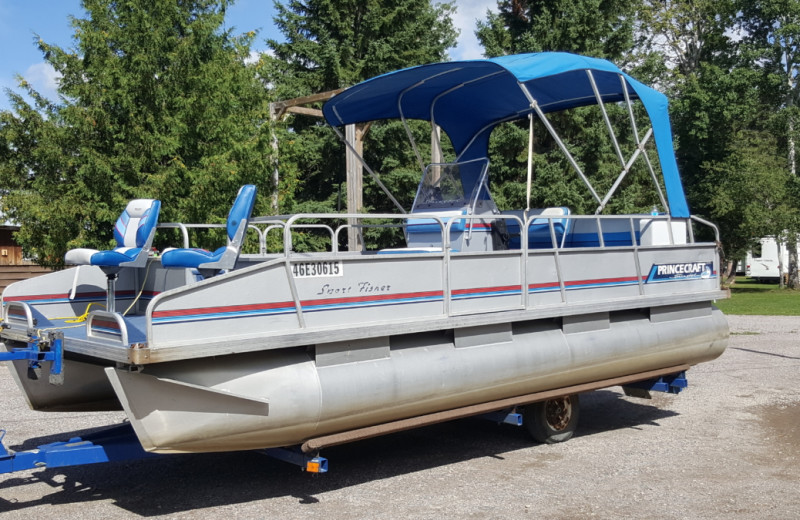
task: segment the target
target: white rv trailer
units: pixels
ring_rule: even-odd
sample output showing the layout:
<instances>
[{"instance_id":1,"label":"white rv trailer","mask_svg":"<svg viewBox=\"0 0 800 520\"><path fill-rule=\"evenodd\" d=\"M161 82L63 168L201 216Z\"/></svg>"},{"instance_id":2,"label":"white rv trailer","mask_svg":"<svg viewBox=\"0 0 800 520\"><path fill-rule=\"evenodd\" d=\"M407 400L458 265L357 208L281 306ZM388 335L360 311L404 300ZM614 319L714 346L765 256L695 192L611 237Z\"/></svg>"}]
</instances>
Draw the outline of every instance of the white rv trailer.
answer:
<instances>
[{"instance_id":1,"label":"white rv trailer","mask_svg":"<svg viewBox=\"0 0 800 520\"><path fill-rule=\"evenodd\" d=\"M785 277L788 273L789 261L789 251L786 242L782 240L778 240L773 236L769 236L759 239L759 245L748 252L745 261L745 276L765 282L777 282L781 277ZM798 254L800 257L800 236L798 236Z\"/></svg>"}]
</instances>

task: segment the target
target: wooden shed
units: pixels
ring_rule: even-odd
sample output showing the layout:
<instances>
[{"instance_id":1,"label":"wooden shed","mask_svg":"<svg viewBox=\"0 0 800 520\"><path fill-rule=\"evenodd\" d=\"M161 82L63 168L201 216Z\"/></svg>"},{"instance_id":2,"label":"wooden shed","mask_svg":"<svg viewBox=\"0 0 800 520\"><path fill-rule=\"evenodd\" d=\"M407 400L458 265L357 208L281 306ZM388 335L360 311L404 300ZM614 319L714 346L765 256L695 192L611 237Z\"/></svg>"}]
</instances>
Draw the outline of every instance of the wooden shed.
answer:
<instances>
[{"instance_id":1,"label":"wooden shed","mask_svg":"<svg viewBox=\"0 0 800 520\"><path fill-rule=\"evenodd\" d=\"M26 279L46 273L52 269L40 267L31 261L24 258L21 245L20 247L14 239L14 233L20 227L0 220L0 294L4 291L7 286L16 281Z\"/></svg>"}]
</instances>

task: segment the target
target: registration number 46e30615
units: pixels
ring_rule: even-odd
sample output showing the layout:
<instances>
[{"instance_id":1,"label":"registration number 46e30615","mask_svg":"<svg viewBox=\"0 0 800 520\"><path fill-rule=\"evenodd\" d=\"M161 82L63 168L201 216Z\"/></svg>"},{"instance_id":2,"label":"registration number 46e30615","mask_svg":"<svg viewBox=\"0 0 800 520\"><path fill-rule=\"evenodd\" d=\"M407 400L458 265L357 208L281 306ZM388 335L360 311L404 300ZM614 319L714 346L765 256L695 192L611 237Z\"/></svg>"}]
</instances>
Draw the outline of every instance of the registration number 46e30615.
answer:
<instances>
[{"instance_id":1,"label":"registration number 46e30615","mask_svg":"<svg viewBox=\"0 0 800 520\"><path fill-rule=\"evenodd\" d=\"M343 276L343 266L341 261L314 261L310 262L294 262L291 267L292 273L295 278L326 277L330 277Z\"/></svg>"}]
</instances>

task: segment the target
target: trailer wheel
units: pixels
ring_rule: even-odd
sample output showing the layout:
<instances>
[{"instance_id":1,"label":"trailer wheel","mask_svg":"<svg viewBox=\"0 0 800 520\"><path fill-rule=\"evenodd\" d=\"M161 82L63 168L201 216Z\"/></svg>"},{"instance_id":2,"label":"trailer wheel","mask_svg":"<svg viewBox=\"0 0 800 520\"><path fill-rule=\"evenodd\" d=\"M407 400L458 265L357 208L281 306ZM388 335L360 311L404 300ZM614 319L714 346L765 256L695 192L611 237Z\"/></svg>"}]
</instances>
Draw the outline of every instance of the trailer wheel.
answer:
<instances>
[{"instance_id":1,"label":"trailer wheel","mask_svg":"<svg viewBox=\"0 0 800 520\"><path fill-rule=\"evenodd\" d=\"M523 410L524 422L530 434L537 442L550 444L564 442L571 438L577 426L579 415L579 399L578 394L574 394L527 405Z\"/></svg>"}]
</instances>

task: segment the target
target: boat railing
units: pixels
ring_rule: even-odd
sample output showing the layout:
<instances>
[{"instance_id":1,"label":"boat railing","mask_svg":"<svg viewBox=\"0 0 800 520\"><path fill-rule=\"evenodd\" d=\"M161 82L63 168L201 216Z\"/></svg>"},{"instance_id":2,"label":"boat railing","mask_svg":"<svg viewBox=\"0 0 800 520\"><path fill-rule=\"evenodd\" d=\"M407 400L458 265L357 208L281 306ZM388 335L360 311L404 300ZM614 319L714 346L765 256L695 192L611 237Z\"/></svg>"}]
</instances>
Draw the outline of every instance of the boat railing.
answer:
<instances>
[{"instance_id":1,"label":"boat railing","mask_svg":"<svg viewBox=\"0 0 800 520\"><path fill-rule=\"evenodd\" d=\"M281 243L284 244L284 233L287 226L287 222L292 216L278 216L274 217L258 217L251 220L250 226L265 226L260 228L260 232L263 237L263 245L261 248L261 254L267 254L267 239L270 233L274 231L281 231ZM295 224L292 229L296 231L303 230L320 230L330 239L332 246L330 252L338 252L336 245L338 242L338 231L329 225L317 223L309 223L307 224Z\"/></svg>"},{"instance_id":2,"label":"boat railing","mask_svg":"<svg viewBox=\"0 0 800 520\"><path fill-rule=\"evenodd\" d=\"M227 225L222 223L216 224L205 224L173 222L168 223L159 223L156 227L166 229L179 229L182 237L183 248L190 248L190 242L189 229L224 229ZM259 254L266 254L267 250L266 241L266 230L263 230L258 226L252 223L248 225L248 232L253 231L258 235L259 249ZM283 223L281 222L281 228Z\"/></svg>"},{"instance_id":3,"label":"boat railing","mask_svg":"<svg viewBox=\"0 0 800 520\"><path fill-rule=\"evenodd\" d=\"M711 229L713 231L715 238L715 243L720 244L720 235L718 227L713 223L709 221L698 216L692 215L690 218L691 220ZM690 237L690 241L694 243L694 231L692 226L688 226L688 230Z\"/></svg>"},{"instance_id":4,"label":"boat railing","mask_svg":"<svg viewBox=\"0 0 800 520\"><path fill-rule=\"evenodd\" d=\"M292 216L253 217L248 226L248 232L255 232L258 237L259 249L258 254L265 256L268 252L268 237L271 232L278 231L282 234L287 225L287 220ZM183 223L179 222L159 223L157 228L170 229L178 229L181 233L183 248L190 248L190 229L224 229L226 225L222 223L216 224ZM328 235L333 244L332 252L338 252L337 244L339 232L349 226L340 226L335 229L328 224L294 224L292 230L322 230ZM319 215L314 215L307 218L315 218Z\"/></svg>"},{"instance_id":5,"label":"boat railing","mask_svg":"<svg viewBox=\"0 0 800 520\"><path fill-rule=\"evenodd\" d=\"M720 265L715 240L719 236L717 228L701 217L675 218L669 215L563 215L535 213L531 211L510 214L492 213L473 215L431 212L407 214L356 214L338 213L259 217L250 220L258 236L262 254L266 251L267 236L280 230L283 240L269 239L271 255L251 255L245 265L250 271L284 269L290 289L290 298L297 313L299 326L305 329L304 308L300 278L292 267L311 261L309 254L317 255L323 263L333 260L352 265L355 273L368 262L377 264L367 270L378 273L384 265L387 272L418 273L440 285L430 290L441 291L441 314L448 317L480 312L480 297L464 296L468 288L482 296L482 289L498 289L497 297L485 303L495 310L531 310L544 305L566 305L587 300L586 293L572 292L587 275L586 266L602 260L604 254L610 254L612 264L627 264L625 289L608 289L613 298L659 294L665 286L646 285L654 258L698 259ZM439 238L431 230L433 247L379 247L373 242L367 250L353 250L341 245L347 229L356 228L363 237L368 228L404 228L411 219L422 219L439 227ZM496 221L504 221L520 231L519 248L509 249L485 234L472 234L486 249L476 250L477 242L460 251L467 236L465 221L480 221L484 230L490 222L495 232ZM187 246L190 232L201 229L222 228L222 224L195 224L167 223L160 226L180 230ZM486 277L486 284L496 283L497 287L465 286L465 281L488 271L497 269L497 275ZM297 235L310 232L321 234L324 240L306 240ZM696 285L675 285L678 291L696 291ZM604 287L618 287L614 277ZM687 256L680 253L681 249L697 250ZM412 270L403 265L407 258L414 266ZM699 287L702 292L710 289L707 284ZM403 241L403 234L398 232L397 241ZM623 271L608 268L607 273Z\"/></svg>"},{"instance_id":6,"label":"boat railing","mask_svg":"<svg viewBox=\"0 0 800 520\"><path fill-rule=\"evenodd\" d=\"M282 232L283 252L273 251L288 261L307 261L306 253L340 254L343 261L357 261L365 255L372 255L378 261L397 260L397 254L407 253L439 259L434 269L442 271L443 315L454 315L452 282L454 269L483 257L518 257L518 282L520 287L530 287L533 281L528 262L548 257L552 258L562 303L567 303L568 274L565 270L565 259L580 255L594 255L606 250L629 251L632 256L640 296L645 294L644 282L647 275L640 257L641 252L658 248L691 247L696 243L694 225L708 228L718 242L719 234L715 225L700 217L674 218L669 215L573 215L521 214L444 215L433 212L418 214L298 214L290 216L258 217L251 220L251 228L255 228L259 238L261 254L266 254L267 235L277 230ZM419 248L415 247L358 251L340 250L340 236L350 228L356 228L363 244L363 230L371 228L402 228L411 219L422 219L439 227L441 247ZM471 220L502 220L515 223L520 232L519 248L478 251L458 251L453 249L452 241L465 226L454 227L458 222ZM310 231L322 231L329 242L322 251L295 251L296 234ZM168 223L161 226L181 229L185 239L189 229L221 227L215 224L184 224ZM519 303L511 308L529 309L533 301L529 291L521 290ZM295 289L294 294L296 308L302 314L302 304Z\"/></svg>"},{"instance_id":7,"label":"boat railing","mask_svg":"<svg viewBox=\"0 0 800 520\"><path fill-rule=\"evenodd\" d=\"M339 239L342 233L352 228L358 230L361 244L365 245L363 234L363 229L395 228L400 229L403 225L401 221L408 219L411 215L385 214L335 214L299 214L289 217L285 223L283 240L284 252L288 254L294 251L293 233L297 230L310 229L325 229L331 240L331 252L339 254ZM345 222L333 225L315 223L311 224L297 223L303 220L337 220ZM441 225L445 224L439 216L424 214L424 218L430 216ZM378 223L368 221L383 220L396 221L396 224ZM414 214L412 218L416 218L419 214Z\"/></svg>"},{"instance_id":8,"label":"boat railing","mask_svg":"<svg viewBox=\"0 0 800 520\"><path fill-rule=\"evenodd\" d=\"M258 238L259 254L264 255L268 253L267 238L271 232L278 231L282 233L283 253L288 254L294 252L294 233L306 230L321 230L330 242L329 252L340 253L340 236L350 228L356 229L362 246L367 246L363 233L366 229L392 228L402 229L409 219L423 219L440 227L442 249L451 249L451 233L454 223L461 221L488 220L514 221L521 237L530 236L533 228L537 228L540 240L531 245L532 241L520 239L520 251L548 249L574 249L580 247L639 247L653 245L676 245L695 242L694 224L708 228L713 234L715 241L719 243L719 230L714 224L694 214L688 219L673 218L669 214L649 215L645 214L627 215L554 215L530 214L524 219L514 214L444 215L431 211L403 215L395 214L302 214L253 218L248 227L248 232L255 232ZM225 224L200 224L175 222L158 224L159 228L180 229L184 248L190 247L189 229L203 229L224 228ZM642 242L642 228L648 226L659 227L662 237L655 243ZM329 224L324 221L340 221ZM313 223L302 222L313 219Z\"/></svg>"},{"instance_id":9,"label":"boat railing","mask_svg":"<svg viewBox=\"0 0 800 520\"><path fill-rule=\"evenodd\" d=\"M714 224L700 217L692 216L688 219L673 217L667 214L597 215L556 215L530 214L525 220L514 214L442 215L434 211L400 215L396 214L295 214L283 220L255 221L255 225L271 223L261 231L263 237L273 230L282 230L284 253L294 252L293 235L300 230L322 229L331 241L329 252L340 252L339 243L342 232L354 227L361 232L366 229L389 228L402 228L409 219L422 219L439 226L442 246L446 249L451 245L450 239L453 226L458 221L491 220L514 221L519 227L521 236L529 236L532 227L547 228L550 240L546 248L573 249L579 247L634 247L679 245L695 242L695 234L692 223L707 227L718 242L719 232ZM527 246L526 241L522 240L520 249L541 249L541 241L537 247ZM651 229L657 230L658 237L647 236ZM581 241L573 237L576 233L583 235ZM326 221L343 221L329 224L319 223ZM397 223L379 223L374 221L393 221ZM315 223L302 223L312 219Z\"/></svg>"},{"instance_id":10,"label":"boat railing","mask_svg":"<svg viewBox=\"0 0 800 520\"><path fill-rule=\"evenodd\" d=\"M714 225L700 217L674 218L669 215L529 215L526 220L512 214L468 215L439 215L433 213L391 214L300 214L289 217L283 225L284 239L284 254L290 263L296 253L293 249L293 233L308 228L324 229L331 238L330 254L340 254L338 245L341 232L350 227L401 227L409 218L426 219L439 225L442 248L420 248L378 249L360 254L375 254L388 260L403 252L428 255L432 258L441 258L443 277L444 313L451 316L452 277L453 259L494 255L499 256L517 255L519 260L520 287L529 287L529 269L525 266L529 258L551 256L554 260L562 302L566 302L566 284L562 255L592 254L605 250L629 251L633 254L640 294L645 294L644 281L646 276L639 258L640 251L655 248L690 247L695 246L695 235L691 223L709 227L718 238L718 231ZM521 230L522 236L527 236L532 226L541 226L546 222L546 230L550 245L533 247L525 240L521 240L519 249L460 252L451 248L451 232L456 221L474 219L515 221ZM521 308L528 308L531 303L528 291L522 291ZM583 236L576 240L568 235L576 230ZM342 224L318 224L326 220L339 220ZM357 260L360 256L348 255L342 258ZM303 220L314 220L316 224L304 224ZM294 303L300 308L301 304L299 300ZM361 222L355 225L346 222ZM370 219L374 223L364 223Z\"/></svg>"}]
</instances>

